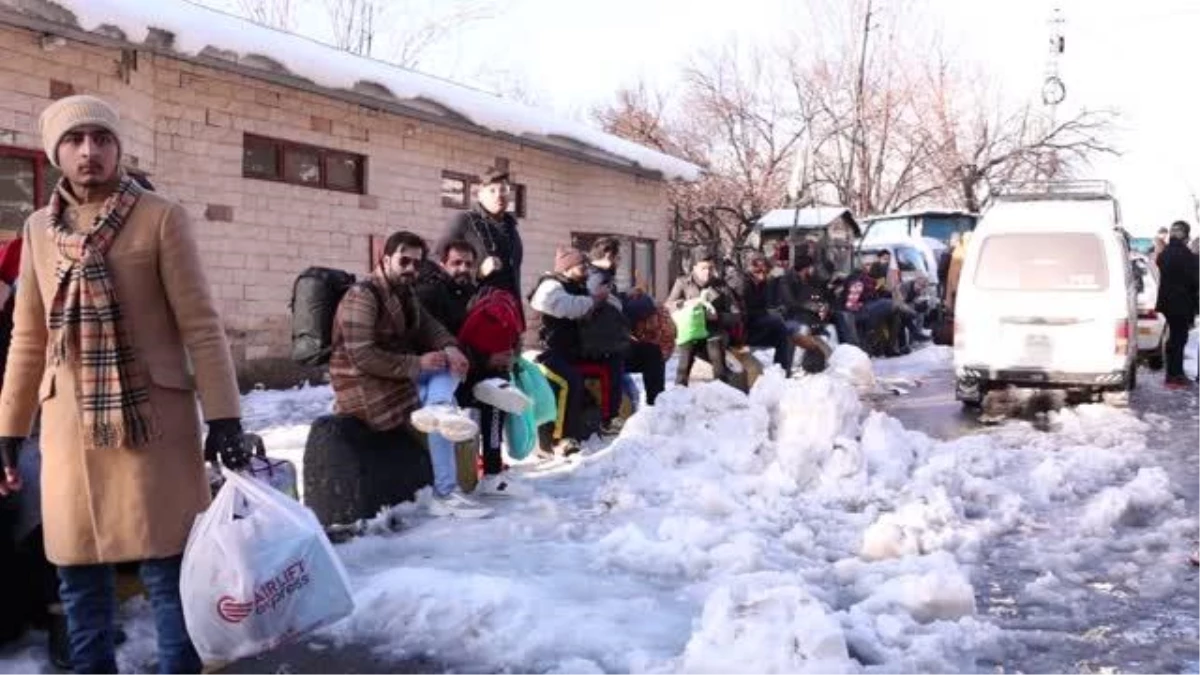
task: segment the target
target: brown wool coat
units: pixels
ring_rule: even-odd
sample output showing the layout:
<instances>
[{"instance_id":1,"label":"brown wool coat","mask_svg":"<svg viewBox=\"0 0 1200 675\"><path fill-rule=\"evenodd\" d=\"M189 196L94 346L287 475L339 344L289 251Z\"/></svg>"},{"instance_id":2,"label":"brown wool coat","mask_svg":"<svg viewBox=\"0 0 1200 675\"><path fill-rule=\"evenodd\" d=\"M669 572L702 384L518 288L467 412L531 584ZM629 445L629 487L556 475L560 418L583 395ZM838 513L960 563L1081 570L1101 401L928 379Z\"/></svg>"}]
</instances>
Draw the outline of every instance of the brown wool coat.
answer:
<instances>
[{"instance_id":1,"label":"brown wool coat","mask_svg":"<svg viewBox=\"0 0 1200 675\"><path fill-rule=\"evenodd\" d=\"M133 366L144 371L161 435L154 443L138 448L85 449L77 408L73 368L49 366L47 318L56 288L55 271L58 253L49 229L48 208L36 212L27 220L15 311L15 324L0 401L0 437L27 437L40 402L42 465L41 485L45 543L48 559L59 566L152 559L181 554L195 516L208 506L209 492L203 464L197 393L207 419L240 418L240 404L233 365L222 322L214 306L185 209L151 192L141 197L107 255L108 266L123 312L124 328L138 357ZM99 209L92 204L68 208L69 221L89 224Z\"/></svg>"},{"instance_id":2,"label":"brown wool coat","mask_svg":"<svg viewBox=\"0 0 1200 675\"><path fill-rule=\"evenodd\" d=\"M357 285L349 289L339 305L334 322L329 370L335 397L335 412L356 417L375 430L391 430L407 424L409 415L419 404L420 354L456 345L454 337L419 303L411 287L390 289L377 271L368 281L375 286L376 293ZM384 306L381 311L377 298L384 298Z\"/></svg>"}]
</instances>

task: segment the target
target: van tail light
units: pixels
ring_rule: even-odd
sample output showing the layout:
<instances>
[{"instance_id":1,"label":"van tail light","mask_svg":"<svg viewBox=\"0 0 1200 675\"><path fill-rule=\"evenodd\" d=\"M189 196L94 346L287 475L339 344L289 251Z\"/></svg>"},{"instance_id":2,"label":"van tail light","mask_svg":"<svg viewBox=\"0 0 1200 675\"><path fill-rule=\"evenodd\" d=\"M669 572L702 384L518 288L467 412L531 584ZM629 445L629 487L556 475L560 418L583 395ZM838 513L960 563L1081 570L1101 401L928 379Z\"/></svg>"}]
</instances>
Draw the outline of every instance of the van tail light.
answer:
<instances>
[{"instance_id":1,"label":"van tail light","mask_svg":"<svg viewBox=\"0 0 1200 675\"><path fill-rule=\"evenodd\" d=\"M1150 309L1145 309L1140 311L1138 315L1139 319L1152 321L1157 319L1157 312L1152 308Z\"/></svg>"},{"instance_id":2,"label":"van tail light","mask_svg":"<svg viewBox=\"0 0 1200 675\"><path fill-rule=\"evenodd\" d=\"M1115 332L1115 354L1118 356L1126 356L1129 352L1129 347L1131 335L1130 324L1127 320L1121 320L1116 323Z\"/></svg>"}]
</instances>

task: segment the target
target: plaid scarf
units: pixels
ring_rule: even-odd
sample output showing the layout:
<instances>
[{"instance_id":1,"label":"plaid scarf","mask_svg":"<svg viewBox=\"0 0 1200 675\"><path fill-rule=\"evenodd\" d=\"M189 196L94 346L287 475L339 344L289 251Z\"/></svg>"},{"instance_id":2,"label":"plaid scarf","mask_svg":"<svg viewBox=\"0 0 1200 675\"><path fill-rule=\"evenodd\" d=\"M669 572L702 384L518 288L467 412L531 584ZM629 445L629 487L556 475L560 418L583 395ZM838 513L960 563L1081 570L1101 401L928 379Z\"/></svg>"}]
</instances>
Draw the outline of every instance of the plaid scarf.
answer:
<instances>
[{"instance_id":1,"label":"plaid scarf","mask_svg":"<svg viewBox=\"0 0 1200 675\"><path fill-rule=\"evenodd\" d=\"M57 286L50 310L48 326L51 333L52 361L54 365L68 364L75 369L76 394L87 446L100 448L135 447L149 443L157 434L150 402L150 394L138 369L133 367L134 354L123 331L121 308L106 262L106 255L143 191L130 177L122 176L118 189L105 203L95 222L73 231L63 218L66 201L60 193L66 187L62 181L50 200L51 232L59 253L56 271Z\"/></svg>"}]
</instances>

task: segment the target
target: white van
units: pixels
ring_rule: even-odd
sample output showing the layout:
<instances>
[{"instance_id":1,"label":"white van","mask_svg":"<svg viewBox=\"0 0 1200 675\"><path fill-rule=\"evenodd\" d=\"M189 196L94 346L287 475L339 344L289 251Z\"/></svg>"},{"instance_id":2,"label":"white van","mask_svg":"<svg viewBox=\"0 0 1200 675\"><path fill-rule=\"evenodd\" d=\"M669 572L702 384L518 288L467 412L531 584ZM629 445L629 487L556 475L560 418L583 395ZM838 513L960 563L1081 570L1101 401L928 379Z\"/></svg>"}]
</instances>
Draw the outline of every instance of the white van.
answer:
<instances>
[{"instance_id":1,"label":"white van","mask_svg":"<svg viewBox=\"0 0 1200 675\"><path fill-rule=\"evenodd\" d=\"M1126 392L1136 387L1136 288L1125 238L1119 230L1119 207L1107 191L1099 194L1051 195L1000 200L984 215L969 244L961 274L955 310L954 360L957 398L967 405L978 405L989 390L1011 384L1028 387L1076 389L1089 393Z\"/></svg>"}]
</instances>

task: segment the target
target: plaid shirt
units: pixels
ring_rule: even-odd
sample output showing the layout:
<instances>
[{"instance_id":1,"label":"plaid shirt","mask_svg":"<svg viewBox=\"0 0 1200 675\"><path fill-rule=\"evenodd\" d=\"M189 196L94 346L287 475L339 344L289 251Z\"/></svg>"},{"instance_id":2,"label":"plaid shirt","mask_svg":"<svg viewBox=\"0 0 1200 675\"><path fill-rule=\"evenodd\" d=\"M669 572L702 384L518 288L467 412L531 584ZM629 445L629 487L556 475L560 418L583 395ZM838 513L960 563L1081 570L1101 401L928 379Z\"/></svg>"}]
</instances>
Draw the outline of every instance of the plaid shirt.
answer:
<instances>
[{"instance_id":1,"label":"plaid shirt","mask_svg":"<svg viewBox=\"0 0 1200 675\"><path fill-rule=\"evenodd\" d=\"M329 370L335 397L335 412L357 417L375 430L390 430L406 424L410 413L419 406L420 355L455 345L454 337L422 307L413 294L411 287L391 288L377 270L368 281L376 291L356 285L349 289L339 305L334 322ZM378 298L384 298L384 307L380 307Z\"/></svg>"}]
</instances>

